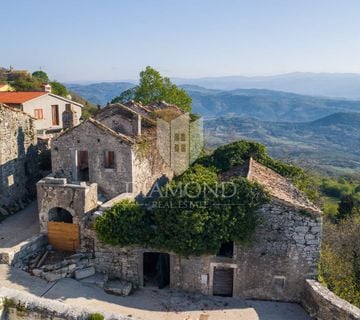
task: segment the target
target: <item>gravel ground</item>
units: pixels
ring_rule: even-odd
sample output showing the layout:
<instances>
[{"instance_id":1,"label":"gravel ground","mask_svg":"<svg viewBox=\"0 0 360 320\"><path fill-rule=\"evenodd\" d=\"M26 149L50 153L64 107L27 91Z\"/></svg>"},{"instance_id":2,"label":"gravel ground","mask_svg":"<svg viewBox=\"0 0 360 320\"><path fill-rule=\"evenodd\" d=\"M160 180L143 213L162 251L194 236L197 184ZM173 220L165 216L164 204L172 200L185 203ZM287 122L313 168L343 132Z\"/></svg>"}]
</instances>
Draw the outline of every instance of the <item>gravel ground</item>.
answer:
<instances>
[{"instance_id":1,"label":"gravel ground","mask_svg":"<svg viewBox=\"0 0 360 320\"><path fill-rule=\"evenodd\" d=\"M12 247L36 235L38 235L40 230L37 209L36 202L32 202L29 206L15 214L10 216L4 220L0 224L0 249L7 249Z\"/></svg>"},{"instance_id":2,"label":"gravel ground","mask_svg":"<svg viewBox=\"0 0 360 320\"><path fill-rule=\"evenodd\" d=\"M85 308L94 312L104 312L127 316L130 316L135 319L152 320L198 320L201 315L208 315L208 320L309 320L310 318L298 304L247 300L206 296L176 292L168 289L160 290L148 288L136 291L133 295L126 297L120 297L106 294L102 289L90 284L82 283L72 279L62 279L55 283L50 284L43 280L32 276L22 271L0 264L0 286L25 291L38 296L63 302L67 305Z\"/></svg>"}]
</instances>

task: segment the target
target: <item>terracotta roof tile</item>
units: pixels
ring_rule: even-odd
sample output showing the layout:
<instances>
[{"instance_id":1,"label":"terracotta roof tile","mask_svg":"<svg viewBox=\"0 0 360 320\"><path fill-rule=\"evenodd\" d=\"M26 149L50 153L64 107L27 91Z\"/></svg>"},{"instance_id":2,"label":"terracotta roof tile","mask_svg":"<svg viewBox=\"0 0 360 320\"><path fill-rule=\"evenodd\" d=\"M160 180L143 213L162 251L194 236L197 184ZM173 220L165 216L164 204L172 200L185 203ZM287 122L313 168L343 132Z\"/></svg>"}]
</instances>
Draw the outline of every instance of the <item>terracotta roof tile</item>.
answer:
<instances>
[{"instance_id":1,"label":"terracotta roof tile","mask_svg":"<svg viewBox=\"0 0 360 320\"><path fill-rule=\"evenodd\" d=\"M34 91L30 92L0 92L0 101L1 103L14 104L20 104L38 97L48 94L47 92L39 92Z\"/></svg>"}]
</instances>

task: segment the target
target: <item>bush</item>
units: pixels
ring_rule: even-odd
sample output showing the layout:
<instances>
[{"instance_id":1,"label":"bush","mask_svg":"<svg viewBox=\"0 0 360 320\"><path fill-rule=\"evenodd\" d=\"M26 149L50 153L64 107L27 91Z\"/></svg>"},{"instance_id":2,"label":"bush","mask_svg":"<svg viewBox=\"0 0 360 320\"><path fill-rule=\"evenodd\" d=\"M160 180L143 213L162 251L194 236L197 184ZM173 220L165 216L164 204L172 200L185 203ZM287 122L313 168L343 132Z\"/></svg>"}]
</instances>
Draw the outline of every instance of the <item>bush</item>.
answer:
<instances>
[{"instance_id":1,"label":"bush","mask_svg":"<svg viewBox=\"0 0 360 320\"><path fill-rule=\"evenodd\" d=\"M88 318L88 320L103 320L105 319L103 315L98 313L92 313L94 314L90 314Z\"/></svg>"},{"instance_id":2,"label":"bush","mask_svg":"<svg viewBox=\"0 0 360 320\"><path fill-rule=\"evenodd\" d=\"M307 195L309 199L315 202L319 202L320 197L314 179L307 174L300 168L290 164L285 163L279 160L272 159L268 154L265 146L257 142L245 141L237 141L232 143L222 146L215 150L212 155L205 156L199 159L198 163L207 166L211 165L216 167L219 172L223 172L228 170L232 167L238 165L242 165L252 157L252 158L283 176L292 180L293 184Z\"/></svg>"},{"instance_id":3,"label":"bush","mask_svg":"<svg viewBox=\"0 0 360 320\"><path fill-rule=\"evenodd\" d=\"M320 261L319 268L320 280L332 291L340 297L359 307L360 307L360 216L357 215L343 220L337 225L327 221L324 226L324 235Z\"/></svg>"},{"instance_id":4,"label":"bush","mask_svg":"<svg viewBox=\"0 0 360 320\"><path fill-rule=\"evenodd\" d=\"M149 234L148 224L146 222L144 210L137 204L128 200L123 200L116 204L110 209L106 210L103 215L97 218L95 222L95 229L100 239L104 242L113 245L121 245L123 246L135 244L141 244L145 243Z\"/></svg>"},{"instance_id":5,"label":"bush","mask_svg":"<svg viewBox=\"0 0 360 320\"><path fill-rule=\"evenodd\" d=\"M161 190L160 196L152 203L153 209L145 214L144 210L134 203L123 201L117 204L96 220L95 228L101 240L112 245L129 245L134 244L146 246L146 245L176 253L183 256L209 254L213 254L217 252L223 242L232 241L248 241L256 226L257 221L256 210L267 201L267 196L261 187L242 178L235 179L225 185L220 185L214 168L209 168L199 165L195 165L183 174L175 179Z\"/></svg>"}]
</instances>

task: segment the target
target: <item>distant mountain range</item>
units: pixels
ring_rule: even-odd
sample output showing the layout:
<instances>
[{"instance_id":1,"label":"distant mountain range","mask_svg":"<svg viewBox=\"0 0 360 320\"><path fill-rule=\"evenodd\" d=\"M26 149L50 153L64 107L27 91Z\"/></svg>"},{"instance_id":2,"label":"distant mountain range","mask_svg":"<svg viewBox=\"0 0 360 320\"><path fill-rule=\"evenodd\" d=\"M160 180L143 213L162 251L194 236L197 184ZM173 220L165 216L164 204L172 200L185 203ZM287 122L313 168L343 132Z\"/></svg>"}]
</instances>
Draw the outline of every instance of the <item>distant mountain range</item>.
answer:
<instances>
[{"instance_id":1,"label":"distant mountain range","mask_svg":"<svg viewBox=\"0 0 360 320\"><path fill-rule=\"evenodd\" d=\"M253 117L260 120L297 122L304 121L311 121L337 112L350 111L360 112L360 101L356 101L340 99L332 99L301 95L277 91L254 89L238 89L230 91L213 90L195 86L183 85L193 100L193 111L204 116L216 117L225 115Z\"/></svg>"},{"instance_id":2,"label":"distant mountain range","mask_svg":"<svg viewBox=\"0 0 360 320\"><path fill-rule=\"evenodd\" d=\"M360 113L336 113L329 116L314 121L302 123L277 122L261 121L253 118L229 117L222 117L205 121L204 123L207 145L210 147L216 147L223 144L242 139L246 139L258 141L264 144L269 148L270 154L277 158L286 160L311 169L315 169L324 173L333 174L360 173Z\"/></svg>"},{"instance_id":3,"label":"distant mountain range","mask_svg":"<svg viewBox=\"0 0 360 320\"><path fill-rule=\"evenodd\" d=\"M343 99L334 99L302 95L278 91L258 89L239 89L227 91L216 89L208 89L203 87L192 85L181 85L193 99L193 111L203 116L214 117L226 115L254 117L260 120L297 122L304 121L310 121L338 112L349 112L353 111L360 112L360 101L356 101ZM68 89L80 95L95 104L104 105L122 92L136 85L126 82L104 82L87 85L71 84L67 85Z\"/></svg>"},{"instance_id":4,"label":"distant mountain range","mask_svg":"<svg viewBox=\"0 0 360 320\"><path fill-rule=\"evenodd\" d=\"M102 83L85 84L87 85L81 84L66 84L66 86L69 90L74 92L92 103L96 105L98 104L103 106L117 96L122 92L130 88L135 86L134 84L126 82L100 82Z\"/></svg>"},{"instance_id":5,"label":"distant mountain range","mask_svg":"<svg viewBox=\"0 0 360 320\"><path fill-rule=\"evenodd\" d=\"M246 77L242 76L216 77L189 79L182 79L178 78L172 79L176 84L182 85L187 84L200 86L211 89L230 90L241 89L264 89L289 92L307 95L345 98L350 99L360 99L360 74L340 73L298 73L293 73L271 76Z\"/></svg>"},{"instance_id":6,"label":"distant mountain range","mask_svg":"<svg viewBox=\"0 0 360 320\"><path fill-rule=\"evenodd\" d=\"M336 98L318 97L327 90L328 95L335 96L340 92L348 91L347 97L360 97L360 90L355 90L360 83L360 75L337 75L289 74L284 76L251 78L239 77L213 78L190 80L183 80L188 83L192 81L214 89L205 88L196 84L180 84L193 99L193 111L205 117L206 140L209 147L213 147L236 140L243 139L257 140L265 144L273 156L328 173L337 173L360 172L360 101ZM104 105L122 92L136 85L129 82L105 82L87 85L71 84L67 88L93 103ZM247 86L266 86L282 90L302 90L318 96L313 96L263 89L243 89ZM317 82L324 78L323 85ZM182 83L178 78L177 82ZM338 86L334 87L337 82Z\"/></svg>"}]
</instances>

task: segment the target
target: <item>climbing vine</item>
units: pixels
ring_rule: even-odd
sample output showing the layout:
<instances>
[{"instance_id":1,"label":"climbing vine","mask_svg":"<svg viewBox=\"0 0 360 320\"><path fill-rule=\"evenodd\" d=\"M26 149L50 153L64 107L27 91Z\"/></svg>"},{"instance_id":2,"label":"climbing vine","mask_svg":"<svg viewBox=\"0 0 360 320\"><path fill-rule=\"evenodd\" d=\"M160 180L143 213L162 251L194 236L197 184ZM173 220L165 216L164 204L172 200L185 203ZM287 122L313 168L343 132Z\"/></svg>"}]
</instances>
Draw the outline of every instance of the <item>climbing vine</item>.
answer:
<instances>
[{"instance_id":1,"label":"climbing vine","mask_svg":"<svg viewBox=\"0 0 360 320\"><path fill-rule=\"evenodd\" d=\"M268 200L266 193L259 185L248 181L244 178L235 178L224 183L219 180L216 168L196 164L180 176L176 178L166 186L158 190L156 200L152 201L151 208L141 207L134 202L122 201L107 211L96 220L95 228L100 239L106 243L117 245L134 245L149 246L173 252L183 256L209 254L213 254L217 252L223 242L232 241L244 242L249 240L257 224L256 210Z\"/></svg>"}]
</instances>

